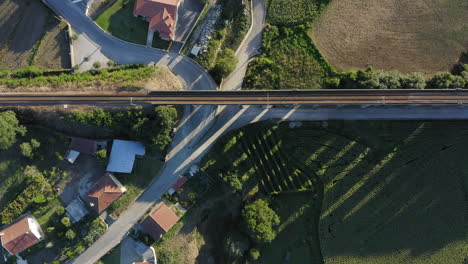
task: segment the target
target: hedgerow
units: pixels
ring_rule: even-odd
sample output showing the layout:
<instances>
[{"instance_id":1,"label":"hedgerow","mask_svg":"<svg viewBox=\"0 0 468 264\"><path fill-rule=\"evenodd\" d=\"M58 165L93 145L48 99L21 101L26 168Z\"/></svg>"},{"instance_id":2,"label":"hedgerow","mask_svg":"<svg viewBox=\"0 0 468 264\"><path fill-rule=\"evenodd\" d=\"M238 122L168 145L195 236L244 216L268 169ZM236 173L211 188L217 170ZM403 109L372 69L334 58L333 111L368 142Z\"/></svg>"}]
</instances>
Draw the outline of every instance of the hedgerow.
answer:
<instances>
[{"instance_id":1,"label":"hedgerow","mask_svg":"<svg viewBox=\"0 0 468 264\"><path fill-rule=\"evenodd\" d=\"M119 83L127 81L147 80L155 75L154 67L134 64L136 65L131 65L119 66L111 69L93 70L86 72L73 74L68 70L50 71L37 69L33 67L28 67L12 71L2 71L0 74L0 84L3 84L10 88L23 87L29 87L50 86L54 87L66 85L73 85L77 87L83 87L97 84L114 83Z\"/></svg>"}]
</instances>

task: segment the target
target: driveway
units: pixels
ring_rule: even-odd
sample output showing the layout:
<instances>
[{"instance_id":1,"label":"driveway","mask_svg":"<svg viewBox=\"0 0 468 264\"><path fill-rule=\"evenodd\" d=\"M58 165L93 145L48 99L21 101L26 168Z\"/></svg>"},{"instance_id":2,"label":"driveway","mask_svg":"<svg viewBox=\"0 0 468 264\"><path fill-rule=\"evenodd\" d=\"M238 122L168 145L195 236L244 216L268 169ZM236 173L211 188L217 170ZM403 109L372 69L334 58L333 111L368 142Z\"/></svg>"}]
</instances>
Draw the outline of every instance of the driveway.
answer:
<instances>
[{"instance_id":1,"label":"driveway","mask_svg":"<svg viewBox=\"0 0 468 264\"><path fill-rule=\"evenodd\" d=\"M175 32L175 36L174 40L178 42L185 42L189 36L191 31L195 24L204 6L200 0L181 0L179 5L177 17L177 23Z\"/></svg>"}]
</instances>

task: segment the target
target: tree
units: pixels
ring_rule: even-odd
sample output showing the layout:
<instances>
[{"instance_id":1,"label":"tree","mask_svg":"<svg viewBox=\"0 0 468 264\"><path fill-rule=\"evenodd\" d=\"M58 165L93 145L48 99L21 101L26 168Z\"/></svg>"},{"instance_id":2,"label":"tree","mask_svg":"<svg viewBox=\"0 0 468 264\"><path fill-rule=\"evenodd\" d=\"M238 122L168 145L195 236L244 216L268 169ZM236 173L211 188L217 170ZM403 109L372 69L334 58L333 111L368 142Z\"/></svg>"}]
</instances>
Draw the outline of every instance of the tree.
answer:
<instances>
[{"instance_id":1,"label":"tree","mask_svg":"<svg viewBox=\"0 0 468 264\"><path fill-rule=\"evenodd\" d=\"M29 158L32 158L33 154L33 150L31 144L29 142L25 142L20 144L20 148L22 156Z\"/></svg>"},{"instance_id":2,"label":"tree","mask_svg":"<svg viewBox=\"0 0 468 264\"><path fill-rule=\"evenodd\" d=\"M221 52L220 57L211 71L212 75L215 80L220 81L224 78L225 78L234 71L238 62L238 60L233 50L227 48Z\"/></svg>"},{"instance_id":3,"label":"tree","mask_svg":"<svg viewBox=\"0 0 468 264\"><path fill-rule=\"evenodd\" d=\"M17 121L16 114L12 111L5 111L0 113L0 149L5 150L9 148L16 142L16 138L17 134L24 136L27 130L24 126L20 125L18 119Z\"/></svg>"},{"instance_id":4,"label":"tree","mask_svg":"<svg viewBox=\"0 0 468 264\"><path fill-rule=\"evenodd\" d=\"M253 240L259 243L269 243L275 238L276 234L274 228L280 223L280 219L274 210L270 208L268 203L265 199L260 199L250 204L245 206L242 212L243 218L246 224L247 231Z\"/></svg>"},{"instance_id":5,"label":"tree","mask_svg":"<svg viewBox=\"0 0 468 264\"><path fill-rule=\"evenodd\" d=\"M230 184L229 185L233 190L233 192L237 192L242 190L243 185L242 181L238 175L238 172L236 171L234 172L230 170L220 174L221 177L226 183Z\"/></svg>"},{"instance_id":6,"label":"tree","mask_svg":"<svg viewBox=\"0 0 468 264\"><path fill-rule=\"evenodd\" d=\"M401 87L401 83L402 75L400 72L396 71L382 71L377 73L377 77L379 80L379 89L400 89Z\"/></svg>"},{"instance_id":7,"label":"tree","mask_svg":"<svg viewBox=\"0 0 468 264\"><path fill-rule=\"evenodd\" d=\"M71 222L69 218L67 217L63 217L61 220L61 222L65 227L69 227L71 226Z\"/></svg>"},{"instance_id":8,"label":"tree","mask_svg":"<svg viewBox=\"0 0 468 264\"><path fill-rule=\"evenodd\" d=\"M33 158L34 154L34 150L40 147L40 142L39 142L35 139L31 139L31 141L29 142L25 142L21 144L20 145L20 149L23 156L29 158Z\"/></svg>"},{"instance_id":9,"label":"tree","mask_svg":"<svg viewBox=\"0 0 468 264\"><path fill-rule=\"evenodd\" d=\"M163 151L171 141L171 131L175 123L177 116L177 112L175 108L167 106L159 106L155 108L156 116L156 122L157 126L152 129L154 135L152 137L152 144L156 146Z\"/></svg>"},{"instance_id":10,"label":"tree","mask_svg":"<svg viewBox=\"0 0 468 264\"><path fill-rule=\"evenodd\" d=\"M76 236L76 233L71 229L70 229L65 233L65 237L69 240L73 240Z\"/></svg>"},{"instance_id":11,"label":"tree","mask_svg":"<svg viewBox=\"0 0 468 264\"><path fill-rule=\"evenodd\" d=\"M107 151L106 149L102 149L98 151L95 154L98 161L101 165L105 166L107 163Z\"/></svg>"}]
</instances>

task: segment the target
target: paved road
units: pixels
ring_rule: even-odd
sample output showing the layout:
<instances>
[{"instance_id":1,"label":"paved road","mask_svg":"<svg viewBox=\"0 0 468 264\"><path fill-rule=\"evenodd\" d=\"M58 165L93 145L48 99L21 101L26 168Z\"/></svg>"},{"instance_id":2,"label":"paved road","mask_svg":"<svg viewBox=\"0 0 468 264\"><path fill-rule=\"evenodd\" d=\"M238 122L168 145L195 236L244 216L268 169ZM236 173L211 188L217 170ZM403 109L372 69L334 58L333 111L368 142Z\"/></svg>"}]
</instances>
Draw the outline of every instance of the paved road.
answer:
<instances>
[{"instance_id":1,"label":"paved road","mask_svg":"<svg viewBox=\"0 0 468 264\"><path fill-rule=\"evenodd\" d=\"M245 76L248 64L252 58L256 55L261 47L262 37L262 31L263 31L266 14L265 0L252 0L252 25L250 30L239 47L236 52L239 62L235 71L229 76L224 80L223 85L220 89L227 90L237 90L241 89L244 77Z\"/></svg>"},{"instance_id":2,"label":"paved road","mask_svg":"<svg viewBox=\"0 0 468 264\"><path fill-rule=\"evenodd\" d=\"M59 15L65 18L73 27L79 33L85 34L88 39L100 47L100 52L117 63L121 64L144 63L154 62L159 66L166 66L179 77L188 90L215 90L217 86L209 74L202 68L188 57L126 42L109 35L101 29L74 4L67 0L42 0ZM214 107L210 106L204 106L191 113L190 106L186 106L185 116L189 117L178 130L174 136L173 148L184 146L164 167L161 172L161 176L147 188L145 192L117 220L111 225L106 233L88 249L69 263L76 263L89 264L94 263L119 243L126 233L145 213L177 179L180 171L179 164L188 156L186 152L190 150L191 140L197 141L208 127L207 125L213 117Z\"/></svg>"},{"instance_id":3,"label":"paved road","mask_svg":"<svg viewBox=\"0 0 468 264\"><path fill-rule=\"evenodd\" d=\"M100 52L117 63L122 64L143 63L156 62L156 65L162 66L166 66L181 79L189 90L214 90L217 86L209 74L204 69L189 58L181 55L139 45L123 41L106 33L100 28L75 5L71 1L65 0L42 0L58 14L65 18L78 32L86 35L86 37L100 47Z\"/></svg>"},{"instance_id":4,"label":"paved road","mask_svg":"<svg viewBox=\"0 0 468 264\"><path fill-rule=\"evenodd\" d=\"M181 0L179 6L177 14L177 23L175 31L175 41L180 42L185 42L189 36L191 31L203 9L204 5L200 0Z\"/></svg>"}]
</instances>

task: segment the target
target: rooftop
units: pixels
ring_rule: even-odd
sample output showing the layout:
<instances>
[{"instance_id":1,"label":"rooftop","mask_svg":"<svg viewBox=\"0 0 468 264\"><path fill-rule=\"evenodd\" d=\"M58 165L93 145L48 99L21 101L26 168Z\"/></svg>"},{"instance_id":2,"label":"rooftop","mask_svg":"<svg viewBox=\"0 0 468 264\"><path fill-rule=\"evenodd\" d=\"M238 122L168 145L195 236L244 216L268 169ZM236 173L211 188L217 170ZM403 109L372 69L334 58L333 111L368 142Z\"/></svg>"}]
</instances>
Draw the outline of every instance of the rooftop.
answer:
<instances>
[{"instance_id":1,"label":"rooftop","mask_svg":"<svg viewBox=\"0 0 468 264\"><path fill-rule=\"evenodd\" d=\"M86 197L91 207L99 213L103 212L108 206L122 195L126 190L124 186L110 173L106 173L93 187L89 192Z\"/></svg>"},{"instance_id":2,"label":"rooftop","mask_svg":"<svg viewBox=\"0 0 468 264\"><path fill-rule=\"evenodd\" d=\"M165 203L160 203L153 212L149 214L141 224L143 228L153 239L157 241L175 225L178 221L181 218L175 214Z\"/></svg>"},{"instance_id":3,"label":"rooftop","mask_svg":"<svg viewBox=\"0 0 468 264\"><path fill-rule=\"evenodd\" d=\"M150 24L149 28L154 31L158 31L161 37L168 39L173 39L176 24L177 16L177 12L179 1L177 0L136 0L133 13L136 15L144 16Z\"/></svg>"},{"instance_id":4,"label":"rooftop","mask_svg":"<svg viewBox=\"0 0 468 264\"><path fill-rule=\"evenodd\" d=\"M43 239L43 234L38 223L35 218L31 215L26 215L18 219L10 225L0 231L0 238L2 246L12 255L19 253L25 250L39 242Z\"/></svg>"},{"instance_id":5,"label":"rooftop","mask_svg":"<svg viewBox=\"0 0 468 264\"><path fill-rule=\"evenodd\" d=\"M139 142L134 141L118 140L114 140L113 143L108 165L106 170L110 172L128 173L132 172L136 154L141 156L145 154L145 148L143 144Z\"/></svg>"},{"instance_id":6,"label":"rooftop","mask_svg":"<svg viewBox=\"0 0 468 264\"><path fill-rule=\"evenodd\" d=\"M73 137L72 137L69 149L85 154L89 154L90 155L94 154L97 150L97 146L96 141L83 138Z\"/></svg>"}]
</instances>

